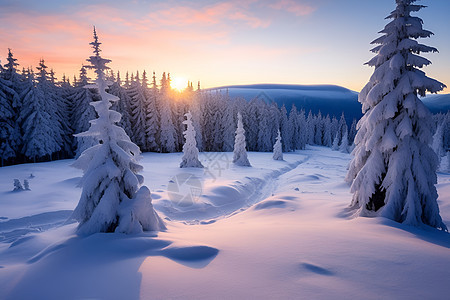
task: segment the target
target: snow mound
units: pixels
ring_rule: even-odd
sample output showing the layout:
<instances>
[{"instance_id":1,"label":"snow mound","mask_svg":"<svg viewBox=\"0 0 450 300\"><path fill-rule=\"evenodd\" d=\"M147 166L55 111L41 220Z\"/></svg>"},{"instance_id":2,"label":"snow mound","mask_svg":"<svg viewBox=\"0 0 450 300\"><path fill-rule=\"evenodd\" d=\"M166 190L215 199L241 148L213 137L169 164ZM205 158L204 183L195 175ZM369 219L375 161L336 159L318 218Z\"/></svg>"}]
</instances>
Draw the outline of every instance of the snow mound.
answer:
<instances>
[{"instance_id":1,"label":"snow mound","mask_svg":"<svg viewBox=\"0 0 450 300\"><path fill-rule=\"evenodd\" d=\"M27 269L19 279L17 287L8 287L10 299L27 299L32 295L38 295L43 299L67 299L68 295L74 299L96 298L101 299L139 299L139 277L140 279L139 267L147 257L162 257L187 267L195 269L205 268L219 253L218 249L202 245L185 245L162 239L150 234L131 235L99 233L86 237L72 235L65 239L57 241L59 235L56 229L43 233L44 237L39 238L54 242L32 257L27 262ZM67 280L68 276L75 276L76 280ZM30 246L25 242L20 246L24 248ZM22 285L27 287L26 290L18 287ZM72 233L75 233L75 229L72 225ZM10 251L7 256L14 254Z\"/></svg>"},{"instance_id":2,"label":"snow mound","mask_svg":"<svg viewBox=\"0 0 450 300\"><path fill-rule=\"evenodd\" d=\"M299 269L302 271L307 271L318 275L327 276L333 276L334 274L335 273L327 269L313 264L307 263L300 263L299 265Z\"/></svg>"},{"instance_id":3,"label":"snow mound","mask_svg":"<svg viewBox=\"0 0 450 300\"><path fill-rule=\"evenodd\" d=\"M254 208L256 210L268 209L273 208L285 208L287 204L287 201L279 200L266 200L262 202L255 205Z\"/></svg>"}]
</instances>

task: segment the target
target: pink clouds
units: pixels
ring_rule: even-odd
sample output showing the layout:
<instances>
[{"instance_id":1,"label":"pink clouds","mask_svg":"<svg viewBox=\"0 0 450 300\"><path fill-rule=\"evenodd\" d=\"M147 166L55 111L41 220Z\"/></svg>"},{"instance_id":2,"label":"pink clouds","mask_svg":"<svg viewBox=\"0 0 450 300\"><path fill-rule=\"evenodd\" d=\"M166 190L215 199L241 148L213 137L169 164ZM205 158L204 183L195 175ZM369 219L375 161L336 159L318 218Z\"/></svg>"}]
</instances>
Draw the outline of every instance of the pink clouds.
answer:
<instances>
[{"instance_id":1,"label":"pink clouds","mask_svg":"<svg viewBox=\"0 0 450 300\"><path fill-rule=\"evenodd\" d=\"M249 40L242 44L231 44L236 32L263 30L271 25L273 21L270 8L301 15L314 11L295 2L282 0L272 4L267 0L230 0L207 5L197 2L178 4L172 7L166 2L144 6L138 11L136 7L128 9L128 5L110 5L92 4L81 6L67 4L65 11L49 13L38 13L24 10L8 12L0 15L0 42L5 48L0 50L0 57L4 57L8 47L12 48L22 67L37 65L40 58L44 58L49 66L54 68L59 77L63 74L78 74L81 65L90 54L91 25L96 25L104 46L105 56L113 60L112 67L121 71L142 68L163 70L189 64L185 61L194 60L199 64L207 57L211 60L216 60L227 56L244 57L251 59L257 56L269 59L283 56L284 50L280 51L276 45L255 45L259 42ZM209 66L215 62L204 62Z\"/></svg>"},{"instance_id":2,"label":"pink clouds","mask_svg":"<svg viewBox=\"0 0 450 300\"><path fill-rule=\"evenodd\" d=\"M156 11L149 14L149 20L157 24L165 26L189 26L193 25L202 26L207 26L224 24L228 21L241 21L246 25L252 28L266 27L270 25L270 22L254 15L244 7L250 3L245 1L246 5L238 5L232 2L220 2L215 4L197 8L182 6L171 7L169 8Z\"/></svg>"},{"instance_id":3,"label":"pink clouds","mask_svg":"<svg viewBox=\"0 0 450 300\"><path fill-rule=\"evenodd\" d=\"M62 16L36 15L31 16L24 13L14 13L3 16L2 21L8 23L9 29L0 28L0 44L12 49L21 66L26 67L36 65L41 58L51 60L51 63L55 65L55 68L61 64L73 66L75 62L78 67L82 62L76 58L85 53L79 46L82 42L85 29L80 23ZM0 49L2 51L1 56L6 55L6 49Z\"/></svg>"},{"instance_id":4,"label":"pink clouds","mask_svg":"<svg viewBox=\"0 0 450 300\"><path fill-rule=\"evenodd\" d=\"M304 4L298 1L290 0L280 0L268 6L274 9L279 10L283 10L292 13L297 16L304 16L312 14L316 9L310 5Z\"/></svg>"},{"instance_id":5,"label":"pink clouds","mask_svg":"<svg viewBox=\"0 0 450 300\"><path fill-rule=\"evenodd\" d=\"M238 11L234 13L229 15L229 19L232 20L238 20L243 21L249 26L252 28L264 28L268 27L271 23L271 21L255 17L240 11Z\"/></svg>"},{"instance_id":6,"label":"pink clouds","mask_svg":"<svg viewBox=\"0 0 450 300\"><path fill-rule=\"evenodd\" d=\"M220 16L223 11L227 11L230 8L228 3L220 3L214 6L201 9L196 9L189 7L184 6L170 7L171 8L156 11L149 14L149 22L163 26L178 26L201 25L207 26L217 24L220 22Z\"/></svg>"}]
</instances>

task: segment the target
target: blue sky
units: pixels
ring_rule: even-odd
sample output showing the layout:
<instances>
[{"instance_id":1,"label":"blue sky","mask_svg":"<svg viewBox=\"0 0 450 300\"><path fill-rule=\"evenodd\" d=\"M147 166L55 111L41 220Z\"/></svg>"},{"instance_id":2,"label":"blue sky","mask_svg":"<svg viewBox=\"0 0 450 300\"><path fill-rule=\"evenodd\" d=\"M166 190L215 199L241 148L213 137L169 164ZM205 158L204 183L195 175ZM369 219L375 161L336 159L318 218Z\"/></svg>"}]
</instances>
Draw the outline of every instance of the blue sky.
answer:
<instances>
[{"instance_id":1,"label":"blue sky","mask_svg":"<svg viewBox=\"0 0 450 300\"><path fill-rule=\"evenodd\" d=\"M4 60L8 48L12 48L22 67L36 66L40 58L44 58L49 66L54 68L58 76L76 74L90 52L89 43L91 39L92 25L96 25L102 42L104 56L113 60L111 67L122 72L155 71L160 75L163 71L170 72L173 76L201 82L204 87L234 84L259 83L335 84L359 91L367 81L373 70L362 64L372 57L370 42L375 39L388 21L384 19L395 6L395 0L342 0L298 0L158 1L71 1L24 1L0 0L0 59ZM450 85L450 18L446 15L450 9L450 0L424 0L417 3L429 6L417 14L424 20L424 27L434 32L435 36L421 42L438 48L440 53L426 55L434 64L425 69L428 75Z\"/></svg>"}]
</instances>

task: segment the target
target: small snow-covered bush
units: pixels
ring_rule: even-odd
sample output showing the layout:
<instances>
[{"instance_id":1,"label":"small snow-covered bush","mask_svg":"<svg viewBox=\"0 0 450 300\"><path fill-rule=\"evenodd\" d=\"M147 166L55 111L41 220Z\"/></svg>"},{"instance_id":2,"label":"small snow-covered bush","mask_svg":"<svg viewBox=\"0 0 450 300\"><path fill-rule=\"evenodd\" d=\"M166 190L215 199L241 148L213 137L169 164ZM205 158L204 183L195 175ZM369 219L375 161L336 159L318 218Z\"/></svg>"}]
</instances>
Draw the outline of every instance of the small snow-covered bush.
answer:
<instances>
[{"instance_id":1,"label":"small snow-covered bush","mask_svg":"<svg viewBox=\"0 0 450 300\"><path fill-rule=\"evenodd\" d=\"M24 185L23 185L25 190L30 190L29 181L26 179L24 179Z\"/></svg>"},{"instance_id":2,"label":"small snow-covered bush","mask_svg":"<svg viewBox=\"0 0 450 300\"><path fill-rule=\"evenodd\" d=\"M24 181L23 186L19 179L14 179L14 190L12 191L19 191L30 190L29 182L26 178Z\"/></svg>"},{"instance_id":3,"label":"small snow-covered bush","mask_svg":"<svg viewBox=\"0 0 450 300\"><path fill-rule=\"evenodd\" d=\"M14 179L14 191L19 191L24 190L24 189L19 179Z\"/></svg>"}]
</instances>

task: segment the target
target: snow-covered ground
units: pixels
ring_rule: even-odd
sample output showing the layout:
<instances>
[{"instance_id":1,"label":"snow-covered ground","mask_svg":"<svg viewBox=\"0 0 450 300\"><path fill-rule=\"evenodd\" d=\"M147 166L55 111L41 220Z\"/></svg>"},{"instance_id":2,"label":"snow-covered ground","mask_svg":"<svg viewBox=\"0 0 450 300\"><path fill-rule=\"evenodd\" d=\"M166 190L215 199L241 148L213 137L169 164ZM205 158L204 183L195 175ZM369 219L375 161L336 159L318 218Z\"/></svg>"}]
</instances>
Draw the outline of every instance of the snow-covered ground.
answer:
<instances>
[{"instance_id":1,"label":"snow-covered ground","mask_svg":"<svg viewBox=\"0 0 450 300\"><path fill-rule=\"evenodd\" d=\"M273 161L271 153L248 153L252 167L238 167L231 163L232 153L200 153L200 160L206 169L179 169L182 153L164 154L147 153L143 155L145 183L151 190L154 204L161 217L165 218L168 230L157 234L148 233L139 235L97 234L87 237L74 235L76 224L67 220L78 201L81 191L76 185L82 173L70 166L72 160L0 168L0 299L315 299L444 299L450 295L450 235L430 228L416 229L380 218L351 218L346 208L351 198L348 186L343 181L350 156L321 147L308 147L307 150L284 154L285 161ZM446 224L450 226L450 174L440 173L438 188L441 214ZM30 191L12 192L14 178L30 181Z\"/></svg>"}]
</instances>

